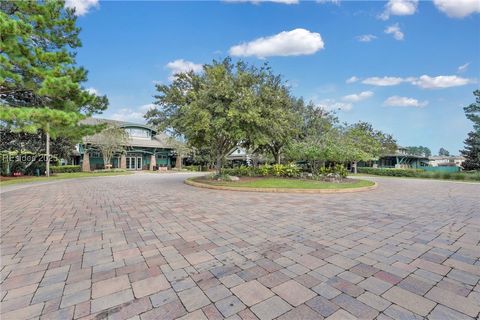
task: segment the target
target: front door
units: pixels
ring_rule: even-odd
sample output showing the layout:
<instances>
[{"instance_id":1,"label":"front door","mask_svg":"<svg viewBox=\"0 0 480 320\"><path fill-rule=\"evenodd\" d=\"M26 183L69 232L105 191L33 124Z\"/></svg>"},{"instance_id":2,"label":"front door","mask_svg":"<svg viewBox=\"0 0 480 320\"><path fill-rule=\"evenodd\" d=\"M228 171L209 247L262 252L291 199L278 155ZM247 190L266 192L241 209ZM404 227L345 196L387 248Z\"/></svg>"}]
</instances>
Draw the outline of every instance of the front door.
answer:
<instances>
[{"instance_id":1,"label":"front door","mask_svg":"<svg viewBox=\"0 0 480 320\"><path fill-rule=\"evenodd\" d=\"M142 162L142 157L128 156L126 158L126 166L127 170L142 170L143 160Z\"/></svg>"},{"instance_id":2,"label":"front door","mask_svg":"<svg viewBox=\"0 0 480 320\"><path fill-rule=\"evenodd\" d=\"M143 165L142 161L142 157L137 157L136 166L136 170L142 170L142 165Z\"/></svg>"}]
</instances>

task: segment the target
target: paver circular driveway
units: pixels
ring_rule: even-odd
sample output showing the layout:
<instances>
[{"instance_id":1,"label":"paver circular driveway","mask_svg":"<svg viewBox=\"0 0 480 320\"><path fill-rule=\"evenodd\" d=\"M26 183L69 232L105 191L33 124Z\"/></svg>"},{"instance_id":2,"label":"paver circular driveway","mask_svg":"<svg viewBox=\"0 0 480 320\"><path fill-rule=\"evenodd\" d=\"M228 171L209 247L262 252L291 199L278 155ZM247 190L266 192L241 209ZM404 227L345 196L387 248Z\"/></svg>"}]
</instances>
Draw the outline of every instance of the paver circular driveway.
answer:
<instances>
[{"instance_id":1,"label":"paver circular driveway","mask_svg":"<svg viewBox=\"0 0 480 320\"><path fill-rule=\"evenodd\" d=\"M166 319L189 316L193 319L251 318L322 319L430 317L436 319L478 317L480 310L480 185L439 181L378 178L379 187L371 192L344 194L323 194L317 195L249 193L199 189L182 184L186 174L134 174L136 175L66 181L4 192L1 196L2 319L45 318L125 319L138 316L142 319Z\"/></svg>"}]
</instances>

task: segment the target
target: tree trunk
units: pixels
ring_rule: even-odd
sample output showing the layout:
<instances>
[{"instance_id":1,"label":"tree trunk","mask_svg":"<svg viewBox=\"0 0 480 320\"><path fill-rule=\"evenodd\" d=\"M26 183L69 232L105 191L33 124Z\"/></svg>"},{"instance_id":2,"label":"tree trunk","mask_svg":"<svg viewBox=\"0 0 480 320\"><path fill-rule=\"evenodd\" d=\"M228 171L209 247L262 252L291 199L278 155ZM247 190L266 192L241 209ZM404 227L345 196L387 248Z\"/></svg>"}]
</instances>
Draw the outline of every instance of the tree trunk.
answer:
<instances>
[{"instance_id":1,"label":"tree trunk","mask_svg":"<svg viewBox=\"0 0 480 320\"><path fill-rule=\"evenodd\" d=\"M281 156L280 151L279 151L275 153L275 160L276 164L280 164L281 162Z\"/></svg>"},{"instance_id":2,"label":"tree trunk","mask_svg":"<svg viewBox=\"0 0 480 320\"><path fill-rule=\"evenodd\" d=\"M105 156L103 157L104 163L104 169L108 169L111 168L110 161L111 163L111 157Z\"/></svg>"},{"instance_id":3,"label":"tree trunk","mask_svg":"<svg viewBox=\"0 0 480 320\"><path fill-rule=\"evenodd\" d=\"M215 164L216 168L217 174L221 174L222 162L222 157L223 159L222 155L219 154L221 153L217 153L216 162Z\"/></svg>"},{"instance_id":4,"label":"tree trunk","mask_svg":"<svg viewBox=\"0 0 480 320\"><path fill-rule=\"evenodd\" d=\"M177 154L175 166L178 169L182 169L182 158L180 154Z\"/></svg>"},{"instance_id":5,"label":"tree trunk","mask_svg":"<svg viewBox=\"0 0 480 320\"><path fill-rule=\"evenodd\" d=\"M49 177L50 175L50 139L49 130L49 126L47 123L46 140L46 176Z\"/></svg>"},{"instance_id":6,"label":"tree trunk","mask_svg":"<svg viewBox=\"0 0 480 320\"><path fill-rule=\"evenodd\" d=\"M356 174L357 174L357 161L353 161L352 165L353 167L353 173Z\"/></svg>"}]
</instances>

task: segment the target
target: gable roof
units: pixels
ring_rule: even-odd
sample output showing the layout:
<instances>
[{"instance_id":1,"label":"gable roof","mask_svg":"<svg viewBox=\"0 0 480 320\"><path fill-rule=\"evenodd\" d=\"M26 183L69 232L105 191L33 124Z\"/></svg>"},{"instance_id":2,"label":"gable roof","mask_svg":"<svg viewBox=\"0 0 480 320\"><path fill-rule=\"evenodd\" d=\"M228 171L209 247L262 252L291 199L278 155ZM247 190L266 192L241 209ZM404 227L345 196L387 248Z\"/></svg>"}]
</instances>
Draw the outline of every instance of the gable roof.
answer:
<instances>
[{"instance_id":1,"label":"gable roof","mask_svg":"<svg viewBox=\"0 0 480 320\"><path fill-rule=\"evenodd\" d=\"M164 133L159 133L153 128L147 125L115 120L108 119L94 118L88 118L80 121L81 124L90 125L108 124L116 126L123 128L134 127L139 127L147 129L152 131L152 139L145 139L133 137L129 137L126 145L130 147L139 147L158 148L173 149L173 147L169 141L169 136ZM100 136L96 135L88 136L83 138L83 143L99 143Z\"/></svg>"}]
</instances>

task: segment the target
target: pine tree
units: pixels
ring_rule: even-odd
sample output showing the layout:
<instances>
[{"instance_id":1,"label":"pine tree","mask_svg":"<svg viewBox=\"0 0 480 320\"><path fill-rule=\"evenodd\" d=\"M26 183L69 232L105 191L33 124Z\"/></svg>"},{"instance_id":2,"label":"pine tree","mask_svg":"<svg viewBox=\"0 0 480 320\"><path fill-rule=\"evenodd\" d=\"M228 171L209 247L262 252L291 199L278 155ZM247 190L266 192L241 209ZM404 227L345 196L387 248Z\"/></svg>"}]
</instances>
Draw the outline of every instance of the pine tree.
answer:
<instances>
[{"instance_id":1,"label":"pine tree","mask_svg":"<svg viewBox=\"0 0 480 320\"><path fill-rule=\"evenodd\" d=\"M78 37L80 30L76 25L74 10L64 8L64 1L49 0L43 1L0 1L0 120L3 127L14 132L36 133L41 130L47 135L47 144L50 136L54 137L60 136L78 140L82 135L91 134L100 129L78 124L80 120L106 109L108 104L107 96L98 96L81 86L87 79L87 72L84 68L76 66L75 50L82 45Z\"/></svg>"},{"instance_id":2,"label":"pine tree","mask_svg":"<svg viewBox=\"0 0 480 320\"><path fill-rule=\"evenodd\" d=\"M466 159L461 166L466 170L480 170L480 134L474 131L468 132L468 137L464 142L465 146L463 150L460 151L461 153Z\"/></svg>"},{"instance_id":3,"label":"pine tree","mask_svg":"<svg viewBox=\"0 0 480 320\"><path fill-rule=\"evenodd\" d=\"M438 155L441 156L448 156L450 155L449 151L442 147L441 147L438 152Z\"/></svg>"},{"instance_id":4,"label":"pine tree","mask_svg":"<svg viewBox=\"0 0 480 320\"><path fill-rule=\"evenodd\" d=\"M78 126L78 120L106 109L108 102L107 98L98 96L90 92L80 85L87 80L87 72L84 68L76 66L75 55L75 49L82 45L78 37L80 30L75 24L76 18L73 10L64 8L64 1L1 1L0 6L0 38L1 42L0 69L0 103L4 109L9 108L23 108L22 112L18 110L3 111L1 119L12 125L15 129L31 131L38 129L44 129L48 124L52 134L71 132L82 133L78 130L72 130L72 126ZM17 121L12 121L11 115L15 115ZM56 110L50 113L47 109Z\"/></svg>"},{"instance_id":5,"label":"pine tree","mask_svg":"<svg viewBox=\"0 0 480 320\"><path fill-rule=\"evenodd\" d=\"M468 133L468 138L464 141L465 147L460 152L466 159L462 166L466 170L480 170L480 90L477 90L473 93L476 98L476 101L468 106L464 107L464 110L467 118L473 122L473 130Z\"/></svg>"}]
</instances>

